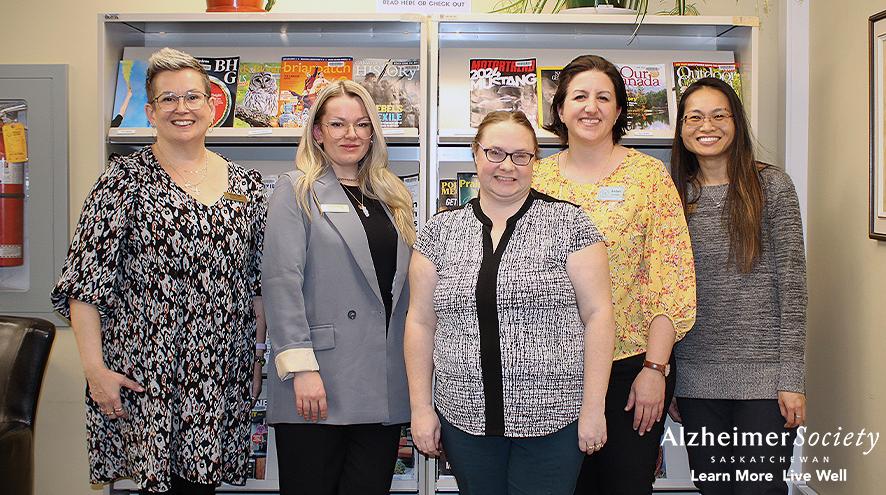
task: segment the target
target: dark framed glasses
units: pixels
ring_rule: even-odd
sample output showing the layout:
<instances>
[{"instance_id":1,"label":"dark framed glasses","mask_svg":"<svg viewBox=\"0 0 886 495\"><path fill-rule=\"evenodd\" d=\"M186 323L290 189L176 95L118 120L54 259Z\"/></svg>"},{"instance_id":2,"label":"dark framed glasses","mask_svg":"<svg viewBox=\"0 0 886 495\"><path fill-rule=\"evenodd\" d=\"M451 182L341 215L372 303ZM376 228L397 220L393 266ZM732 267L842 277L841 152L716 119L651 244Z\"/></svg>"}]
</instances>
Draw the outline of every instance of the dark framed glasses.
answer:
<instances>
[{"instance_id":1,"label":"dark framed glasses","mask_svg":"<svg viewBox=\"0 0 886 495\"><path fill-rule=\"evenodd\" d=\"M517 151L509 153L497 148L485 148L481 145L477 145L484 153L488 161L492 163L500 163L509 157L514 165L519 166L525 166L529 164L535 156L535 154L523 151Z\"/></svg>"}]
</instances>

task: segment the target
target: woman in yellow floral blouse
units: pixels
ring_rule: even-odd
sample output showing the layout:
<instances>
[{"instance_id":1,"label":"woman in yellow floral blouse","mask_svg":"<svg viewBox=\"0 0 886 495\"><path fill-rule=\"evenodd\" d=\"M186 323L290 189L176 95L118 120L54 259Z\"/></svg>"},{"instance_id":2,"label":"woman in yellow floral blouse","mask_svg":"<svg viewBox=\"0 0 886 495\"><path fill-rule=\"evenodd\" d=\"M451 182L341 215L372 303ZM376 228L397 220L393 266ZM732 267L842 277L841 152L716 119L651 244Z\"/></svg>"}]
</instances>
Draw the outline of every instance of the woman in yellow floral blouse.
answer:
<instances>
[{"instance_id":1,"label":"woman in yellow floral blouse","mask_svg":"<svg viewBox=\"0 0 886 495\"><path fill-rule=\"evenodd\" d=\"M540 192L581 205L605 236L608 250L616 325L615 359L606 400L608 442L600 452L586 458L575 494L644 495L651 493L664 414L674 392L675 374L672 347L693 325L695 317L695 279L689 235L678 193L662 161L617 144L627 130L627 97L624 83L615 65L600 57L586 54L571 61L562 71L552 105L553 122L545 128L557 134L566 149L536 164L532 186Z\"/></svg>"}]
</instances>

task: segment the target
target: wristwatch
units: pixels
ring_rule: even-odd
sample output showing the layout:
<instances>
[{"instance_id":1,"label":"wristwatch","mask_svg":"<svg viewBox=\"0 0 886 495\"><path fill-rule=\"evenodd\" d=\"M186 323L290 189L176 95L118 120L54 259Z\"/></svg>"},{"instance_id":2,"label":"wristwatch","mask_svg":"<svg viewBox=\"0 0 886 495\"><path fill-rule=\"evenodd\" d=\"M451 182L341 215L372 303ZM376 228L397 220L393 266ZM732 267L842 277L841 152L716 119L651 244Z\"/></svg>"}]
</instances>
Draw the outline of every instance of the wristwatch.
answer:
<instances>
[{"instance_id":1,"label":"wristwatch","mask_svg":"<svg viewBox=\"0 0 886 495\"><path fill-rule=\"evenodd\" d=\"M670 364L660 364L652 362L646 359L643 364L644 368L649 368L659 372L665 377L668 377L670 372Z\"/></svg>"}]
</instances>

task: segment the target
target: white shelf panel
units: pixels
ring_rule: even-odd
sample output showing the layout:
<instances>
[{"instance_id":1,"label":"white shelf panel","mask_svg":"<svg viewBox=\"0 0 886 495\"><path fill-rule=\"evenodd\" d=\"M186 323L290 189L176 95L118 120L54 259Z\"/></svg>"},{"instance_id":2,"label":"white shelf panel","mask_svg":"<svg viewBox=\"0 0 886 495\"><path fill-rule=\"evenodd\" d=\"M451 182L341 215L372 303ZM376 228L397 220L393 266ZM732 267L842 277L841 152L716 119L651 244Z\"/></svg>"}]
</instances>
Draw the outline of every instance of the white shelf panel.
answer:
<instances>
[{"instance_id":1,"label":"white shelf panel","mask_svg":"<svg viewBox=\"0 0 886 495\"><path fill-rule=\"evenodd\" d=\"M441 48L476 48L485 47L540 48L554 49L581 46L589 50L621 48L683 50L716 49L718 39L728 34L746 36L750 31L752 22L740 23L743 18L721 17L702 17L646 16L638 30L634 15L562 15L532 16L532 23L524 16L497 15L465 17L451 16L442 18L439 27L439 41Z\"/></svg>"},{"instance_id":2,"label":"white shelf panel","mask_svg":"<svg viewBox=\"0 0 886 495\"><path fill-rule=\"evenodd\" d=\"M254 144L290 144L297 145L300 141L303 132L303 128L212 128L207 135L206 140L207 144L241 144L245 145ZM107 142L111 144L148 144L154 141L155 130L148 128L110 128L108 134ZM417 144L419 132L417 128L404 128L402 129L385 129L384 134L387 144Z\"/></svg>"},{"instance_id":3,"label":"white shelf panel","mask_svg":"<svg viewBox=\"0 0 886 495\"><path fill-rule=\"evenodd\" d=\"M438 144L470 144L476 134L476 129L472 128L448 128L444 129L440 129L438 137ZM626 146L670 146L673 139L669 137L641 136L634 137L624 137L620 143ZM560 139L552 133L543 129L539 129L535 131L540 146L560 146Z\"/></svg>"},{"instance_id":4,"label":"white shelf panel","mask_svg":"<svg viewBox=\"0 0 886 495\"><path fill-rule=\"evenodd\" d=\"M146 46L176 45L207 46L233 45L240 46L345 46L411 46L417 44L421 37L422 17L413 15L391 16L375 16L338 14L333 20L328 16L317 15L273 14L241 14L206 13L208 14L104 14L106 29L135 34L143 39Z\"/></svg>"}]
</instances>

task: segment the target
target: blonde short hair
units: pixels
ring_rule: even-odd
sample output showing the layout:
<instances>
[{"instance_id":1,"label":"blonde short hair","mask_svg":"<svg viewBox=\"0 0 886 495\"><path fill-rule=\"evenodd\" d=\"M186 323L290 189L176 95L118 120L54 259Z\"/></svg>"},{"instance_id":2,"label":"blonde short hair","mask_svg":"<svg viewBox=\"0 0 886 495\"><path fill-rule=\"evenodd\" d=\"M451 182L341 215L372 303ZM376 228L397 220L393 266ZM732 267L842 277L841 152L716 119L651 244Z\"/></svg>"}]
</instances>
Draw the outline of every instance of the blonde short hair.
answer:
<instances>
[{"instance_id":1,"label":"blonde short hair","mask_svg":"<svg viewBox=\"0 0 886 495\"><path fill-rule=\"evenodd\" d=\"M167 71L178 71L188 69L192 69L200 74L204 87L205 93L209 96L211 89L210 80L204 67L192 56L184 52L171 48L165 47L151 55L148 61L145 86L147 96L150 103L155 96L153 93L153 83L156 76L160 73Z\"/></svg>"}]
</instances>

